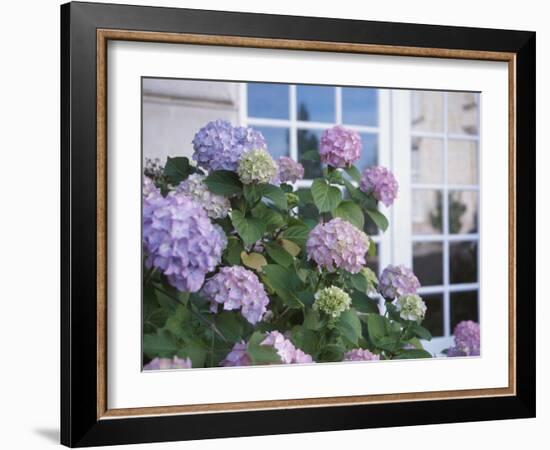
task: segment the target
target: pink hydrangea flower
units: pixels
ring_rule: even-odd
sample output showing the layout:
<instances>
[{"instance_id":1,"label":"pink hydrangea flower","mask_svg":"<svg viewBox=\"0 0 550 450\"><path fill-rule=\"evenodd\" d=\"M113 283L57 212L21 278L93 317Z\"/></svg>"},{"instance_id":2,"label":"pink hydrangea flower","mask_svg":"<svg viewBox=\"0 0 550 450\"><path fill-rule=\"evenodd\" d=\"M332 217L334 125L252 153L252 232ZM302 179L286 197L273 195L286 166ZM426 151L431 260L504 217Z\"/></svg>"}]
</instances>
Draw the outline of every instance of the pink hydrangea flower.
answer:
<instances>
[{"instance_id":1,"label":"pink hydrangea flower","mask_svg":"<svg viewBox=\"0 0 550 450\"><path fill-rule=\"evenodd\" d=\"M372 361L379 360L380 356L371 352L366 349L356 348L358 349L353 349L345 353L344 357L344 361Z\"/></svg>"},{"instance_id":2,"label":"pink hydrangea flower","mask_svg":"<svg viewBox=\"0 0 550 450\"><path fill-rule=\"evenodd\" d=\"M247 353L247 345L245 341L242 341L235 344L234 345L231 351L220 364L221 366L228 367L243 366L247 366L251 365L251 361Z\"/></svg>"},{"instance_id":3,"label":"pink hydrangea flower","mask_svg":"<svg viewBox=\"0 0 550 450\"><path fill-rule=\"evenodd\" d=\"M206 299L211 301L211 312L217 312L219 304L223 305L223 310L233 310L240 309L243 316L253 325L260 321L267 310L269 299L262 284L255 273L241 266L230 266L228 267L222 267L218 273L208 281L205 284L202 292Z\"/></svg>"},{"instance_id":4,"label":"pink hydrangea flower","mask_svg":"<svg viewBox=\"0 0 550 450\"><path fill-rule=\"evenodd\" d=\"M369 248L370 240L366 234L348 222L340 218L335 218L325 223L319 223L310 233L306 245L307 249L308 259L312 259L316 262L318 266L332 272L339 268L341 268L351 273L358 273L366 263L365 256Z\"/></svg>"},{"instance_id":5,"label":"pink hydrangea flower","mask_svg":"<svg viewBox=\"0 0 550 450\"><path fill-rule=\"evenodd\" d=\"M374 166L372 167L367 167L363 172L360 181L360 190L368 194L372 194L377 200L382 202L387 207L391 206L397 196L398 190L398 184L392 172L384 167L378 166Z\"/></svg>"},{"instance_id":6,"label":"pink hydrangea flower","mask_svg":"<svg viewBox=\"0 0 550 450\"><path fill-rule=\"evenodd\" d=\"M294 183L297 181L302 179L304 175L304 168L302 164L286 156L282 156L277 160L278 168L278 175L277 180L281 183L288 183L286 182Z\"/></svg>"},{"instance_id":7,"label":"pink hydrangea flower","mask_svg":"<svg viewBox=\"0 0 550 450\"><path fill-rule=\"evenodd\" d=\"M412 270L402 265L395 266L393 265L388 265L383 271L380 276L378 289L384 298L392 299L409 294L416 294L418 288L420 288L420 282Z\"/></svg>"},{"instance_id":8,"label":"pink hydrangea flower","mask_svg":"<svg viewBox=\"0 0 550 450\"><path fill-rule=\"evenodd\" d=\"M155 358L143 367L144 370L159 370L182 369L187 369L192 368L192 361L188 358L183 359L176 356L172 358Z\"/></svg>"},{"instance_id":9,"label":"pink hydrangea flower","mask_svg":"<svg viewBox=\"0 0 550 450\"><path fill-rule=\"evenodd\" d=\"M447 355L451 357L456 356L480 356L480 328L479 324L473 321L462 321L457 324L454 330L455 347L451 347L448 351Z\"/></svg>"},{"instance_id":10,"label":"pink hydrangea flower","mask_svg":"<svg viewBox=\"0 0 550 450\"><path fill-rule=\"evenodd\" d=\"M360 158L362 145L360 135L355 131L347 129L338 125L324 131L320 141L319 151L321 162L330 166L337 168L341 168L348 167Z\"/></svg>"}]
</instances>

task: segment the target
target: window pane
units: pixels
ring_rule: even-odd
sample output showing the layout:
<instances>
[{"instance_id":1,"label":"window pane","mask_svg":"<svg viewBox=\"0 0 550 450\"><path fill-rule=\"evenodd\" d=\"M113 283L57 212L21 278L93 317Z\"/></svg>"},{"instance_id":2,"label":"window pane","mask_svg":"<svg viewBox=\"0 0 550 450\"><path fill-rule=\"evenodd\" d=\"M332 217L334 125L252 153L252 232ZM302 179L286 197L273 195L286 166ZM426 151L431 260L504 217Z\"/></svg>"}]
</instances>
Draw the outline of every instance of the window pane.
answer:
<instances>
[{"instance_id":1,"label":"window pane","mask_svg":"<svg viewBox=\"0 0 550 450\"><path fill-rule=\"evenodd\" d=\"M448 129L450 133L462 134L477 135L479 131L478 127L479 115L479 95L475 93L448 93Z\"/></svg>"},{"instance_id":2,"label":"window pane","mask_svg":"<svg viewBox=\"0 0 550 450\"><path fill-rule=\"evenodd\" d=\"M412 93L412 131L419 131L442 132L443 128L444 110L443 93L439 92L421 91L416 91Z\"/></svg>"},{"instance_id":3,"label":"window pane","mask_svg":"<svg viewBox=\"0 0 550 450\"><path fill-rule=\"evenodd\" d=\"M456 234L477 233L478 211L478 196L476 191L454 191L449 193L449 229L450 233Z\"/></svg>"},{"instance_id":4,"label":"window pane","mask_svg":"<svg viewBox=\"0 0 550 450\"><path fill-rule=\"evenodd\" d=\"M248 83L247 99L248 105L248 116L255 117L281 119L289 119L289 87L285 84L257 83Z\"/></svg>"},{"instance_id":5,"label":"window pane","mask_svg":"<svg viewBox=\"0 0 550 450\"><path fill-rule=\"evenodd\" d=\"M379 271L379 258L380 244L376 243L376 254L375 256L371 256L367 255L367 267L371 269L378 277Z\"/></svg>"},{"instance_id":6,"label":"window pane","mask_svg":"<svg viewBox=\"0 0 550 450\"><path fill-rule=\"evenodd\" d=\"M289 156L289 130L286 128L272 127L254 126L254 128L261 132L265 139L267 143L269 152L275 160L281 156Z\"/></svg>"},{"instance_id":7,"label":"window pane","mask_svg":"<svg viewBox=\"0 0 550 450\"><path fill-rule=\"evenodd\" d=\"M344 124L374 126L378 126L378 90L370 88L362 88L344 87L342 90L342 116Z\"/></svg>"},{"instance_id":8,"label":"window pane","mask_svg":"<svg viewBox=\"0 0 550 450\"><path fill-rule=\"evenodd\" d=\"M460 321L469 320L478 322L478 291L466 291L464 292L453 292L450 294L451 330L453 332L455 327Z\"/></svg>"},{"instance_id":9,"label":"window pane","mask_svg":"<svg viewBox=\"0 0 550 450\"><path fill-rule=\"evenodd\" d=\"M304 166L305 172L304 179L310 179L322 176L321 164L317 162L301 159L301 155L311 150L318 150L320 140L323 130L298 130L298 134L297 138L299 162Z\"/></svg>"},{"instance_id":10,"label":"window pane","mask_svg":"<svg viewBox=\"0 0 550 450\"><path fill-rule=\"evenodd\" d=\"M419 279L422 286L443 285L443 246L442 242L423 242L421 243L414 243L413 248L413 270Z\"/></svg>"},{"instance_id":11,"label":"window pane","mask_svg":"<svg viewBox=\"0 0 550 450\"><path fill-rule=\"evenodd\" d=\"M450 242L450 282L454 284L457 283L473 283L477 282L477 278L478 266L477 261L478 245L477 241L466 241L462 242Z\"/></svg>"},{"instance_id":12,"label":"window pane","mask_svg":"<svg viewBox=\"0 0 550 450\"><path fill-rule=\"evenodd\" d=\"M317 86L297 86L297 116L298 120L303 121L328 122L335 122L335 88L331 87Z\"/></svg>"},{"instance_id":13,"label":"window pane","mask_svg":"<svg viewBox=\"0 0 550 450\"><path fill-rule=\"evenodd\" d=\"M448 140L448 184L465 184L474 185L478 183L478 158L477 141Z\"/></svg>"},{"instance_id":14,"label":"window pane","mask_svg":"<svg viewBox=\"0 0 550 450\"><path fill-rule=\"evenodd\" d=\"M378 157L378 135L370 133L360 133L362 144L362 150L360 159L356 163L357 168L361 171L368 166L377 165Z\"/></svg>"},{"instance_id":15,"label":"window pane","mask_svg":"<svg viewBox=\"0 0 550 450\"><path fill-rule=\"evenodd\" d=\"M442 192L438 190L430 190L414 189L412 193L412 218L413 234L442 234L442 229L443 216L442 207Z\"/></svg>"},{"instance_id":16,"label":"window pane","mask_svg":"<svg viewBox=\"0 0 550 450\"><path fill-rule=\"evenodd\" d=\"M444 332L443 317L443 294L431 294L429 295L422 295L422 298L426 304L427 308L426 315L422 323L422 326L429 330L433 337L443 336Z\"/></svg>"},{"instance_id":17,"label":"window pane","mask_svg":"<svg viewBox=\"0 0 550 450\"><path fill-rule=\"evenodd\" d=\"M413 183L443 183L443 165L444 167L443 158L444 151L443 146L443 140L439 139L421 138L413 138L412 143L412 152L411 159L412 171L411 175Z\"/></svg>"}]
</instances>

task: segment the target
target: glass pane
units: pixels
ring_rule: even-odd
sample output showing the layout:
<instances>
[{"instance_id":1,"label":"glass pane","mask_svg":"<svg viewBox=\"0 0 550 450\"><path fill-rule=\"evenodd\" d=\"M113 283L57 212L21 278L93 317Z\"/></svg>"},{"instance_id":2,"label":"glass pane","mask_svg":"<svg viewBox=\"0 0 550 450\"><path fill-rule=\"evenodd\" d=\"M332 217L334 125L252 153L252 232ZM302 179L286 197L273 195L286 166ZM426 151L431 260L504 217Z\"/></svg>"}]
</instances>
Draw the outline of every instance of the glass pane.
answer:
<instances>
[{"instance_id":1,"label":"glass pane","mask_svg":"<svg viewBox=\"0 0 550 450\"><path fill-rule=\"evenodd\" d=\"M261 132L265 139L267 143L269 152L275 160L281 156L289 156L289 131L287 128L271 127L258 126L254 126L254 128Z\"/></svg>"},{"instance_id":2,"label":"glass pane","mask_svg":"<svg viewBox=\"0 0 550 450\"><path fill-rule=\"evenodd\" d=\"M413 270L419 279L422 286L443 285L443 246L442 242L422 242L413 244Z\"/></svg>"},{"instance_id":3,"label":"glass pane","mask_svg":"<svg viewBox=\"0 0 550 450\"><path fill-rule=\"evenodd\" d=\"M477 141L448 140L448 184L465 184L474 185L478 183L478 158Z\"/></svg>"},{"instance_id":4,"label":"glass pane","mask_svg":"<svg viewBox=\"0 0 550 450\"><path fill-rule=\"evenodd\" d=\"M443 132L444 116L444 110L443 93L439 92L421 91L414 91L412 94L412 131Z\"/></svg>"},{"instance_id":5,"label":"glass pane","mask_svg":"<svg viewBox=\"0 0 550 450\"><path fill-rule=\"evenodd\" d=\"M374 126L378 126L378 89L366 88L342 87L342 114L344 124Z\"/></svg>"},{"instance_id":6,"label":"glass pane","mask_svg":"<svg viewBox=\"0 0 550 450\"><path fill-rule=\"evenodd\" d=\"M447 101L448 103L448 129L449 133L476 135L479 133L478 125L479 119L479 95L475 93L448 93Z\"/></svg>"},{"instance_id":7,"label":"glass pane","mask_svg":"<svg viewBox=\"0 0 550 450\"><path fill-rule=\"evenodd\" d=\"M375 256L371 256L367 255L367 267L371 269L378 277L379 271L379 257L380 245L378 242L376 245L376 254Z\"/></svg>"},{"instance_id":8,"label":"glass pane","mask_svg":"<svg viewBox=\"0 0 550 450\"><path fill-rule=\"evenodd\" d=\"M439 139L423 138L412 138L412 150L411 159L412 173L411 175L413 183L443 183L444 179L443 166L444 166L443 157L444 153L443 140Z\"/></svg>"},{"instance_id":9,"label":"glass pane","mask_svg":"<svg viewBox=\"0 0 550 450\"><path fill-rule=\"evenodd\" d=\"M430 190L414 189L412 193L412 218L413 234L441 234L443 221L442 202L443 196L441 191L437 190Z\"/></svg>"},{"instance_id":10,"label":"glass pane","mask_svg":"<svg viewBox=\"0 0 550 450\"><path fill-rule=\"evenodd\" d=\"M335 88L331 87L317 86L297 86L297 116L298 120L303 121L328 122L335 122Z\"/></svg>"},{"instance_id":11,"label":"glass pane","mask_svg":"<svg viewBox=\"0 0 550 450\"><path fill-rule=\"evenodd\" d=\"M248 83L247 99L248 105L248 116L255 117L281 119L289 119L289 87L285 84L257 83Z\"/></svg>"},{"instance_id":12,"label":"glass pane","mask_svg":"<svg viewBox=\"0 0 550 450\"><path fill-rule=\"evenodd\" d=\"M450 295L451 329L451 333L459 321L470 320L478 322L478 291L466 291L464 292L452 292Z\"/></svg>"},{"instance_id":13,"label":"glass pane","mask_svg":"<svg viewBox=\"0 0 550 450\"><path fill-rule=\"evenodd\" d=\"M321 163L307 160L301 160L301 155L311 150L318 150L320 140L323 130L298 130L298 134L297 138L299 162L304 166L305 172L304 179L311 179L322 176L322 172Z\"/></svg>"},{"instance_id":14,"label":"glass pane","mask_svg":"<svg viewBox=\"0 0 550 450\"><path fill-rule=\"evenodd\" d=\"M478 196L476 191L454 191L449 193L449 229L450 233L457 234L477 233L478 211Z\"/></svg>"},{"instance_id":15,"label":"glass pane","mask_svg":"<svg viewBox=\"0 0 550 450\"><path fill-rule=\"evenodd\" d=\"M360 133L362 144L362 150L360 159L356 163L357 168L361 171L368 166L377 165L378 159L378 135L371 133Z\"/></svg>"},{"instance_id":16,"label":"glass pane","mask_svg":"<svg viewBox=\"0 0 550 450\"><path fill-rule=\"evenodd\" d=\"M431 294L429 295L422 295L422 298L426 304L427 308L425 319L422 321L422 326L429 330L433 337L443 336L444 332L443 323L443 294Z\"/></svg>"},{"instance_id":17,"label":"glass pane","mask_svg":"<svg viewBox=\"0 0 550 450\"><path fill-rule=\"evenodd\" d=\"M477 256L478 250L478 245L477 241L466 241L462 242L450 242L450 281L452 284L459 283L473 283L477 282L478 264L478 260Z\"/></svg>"}]
</instances>

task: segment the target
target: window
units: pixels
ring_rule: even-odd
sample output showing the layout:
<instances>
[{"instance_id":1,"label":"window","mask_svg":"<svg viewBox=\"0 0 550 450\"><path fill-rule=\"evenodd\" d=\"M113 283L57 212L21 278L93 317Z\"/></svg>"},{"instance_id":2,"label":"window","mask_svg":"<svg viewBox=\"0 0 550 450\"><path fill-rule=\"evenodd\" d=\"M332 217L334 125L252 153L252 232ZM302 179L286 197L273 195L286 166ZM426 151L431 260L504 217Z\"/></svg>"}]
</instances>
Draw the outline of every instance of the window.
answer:
<instances>
[{"instance_id":1,"label":"window","mask_svg":"<svg viewBox=\"0 0 550 450\"><path fill-rule=\"evenodd\" d=\"M240 120L242 124L252 126L262 132L267 142L270 152L274 157L289 156L301 162L305 169L305 178L297 185L304 187L310 185L313 179L321 175L321 164L302 160L301 155L310 150L318 148L320 139L324 130L338 124L357 131L361 136L363 147L362 158L357 164L360 170L367 166L378 164L389 152L380 150L389 144L389 127L381 128L380 123L387 123L389 117L383 116L389 109L380 106L388 103L389 91L362 87L341 87L310 85L293 85L270 83L243 83L241 91L241 104L247 106L241 108ZM377 274L389 261L389 242L386 237L377 235L377 229L367 215L365 230L373 238L377 245L377 256L369 259L369 265ZM316 211L311 212L316 215Z\"/></svg>"}]
</instances>

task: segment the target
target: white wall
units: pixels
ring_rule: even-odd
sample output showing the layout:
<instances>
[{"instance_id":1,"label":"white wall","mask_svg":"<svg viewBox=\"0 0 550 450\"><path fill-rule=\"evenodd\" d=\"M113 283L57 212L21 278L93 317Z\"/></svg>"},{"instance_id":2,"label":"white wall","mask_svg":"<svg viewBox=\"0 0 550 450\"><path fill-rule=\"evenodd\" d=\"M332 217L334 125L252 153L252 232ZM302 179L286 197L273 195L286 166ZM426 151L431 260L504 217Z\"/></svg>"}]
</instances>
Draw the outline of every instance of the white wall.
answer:
<instances>
[{"instance_id":1,"label":"white wall","mask_svg":"<svg viewBox=\"0 0 550 450\"><path fill-rule=\"evenodd\" d=\"M59 408L59 231L59 13L57 0L31 0L24 2L8 2L3 5L1 35L2 55L0 117L2 151L2 219L0 226L2 241L2 322L0 329L3 356L0 389L1 448L38 450L47 447L56 447ZM543 126L549 123L550 33L545 3L538 0L500 1L495 15L495 2L464 0L450 8L446 3L434 0L371 2L348 0L317 2L232 0L145 1L133 0L128 3L218 9L229 9L271 13L327 16L363 19L536 30L538 50L538 156L538 226L539 232L537 248L539 280L550 270L550 263L546 255L550 248L548 201L542 193L550 192L550 177L544 175L550 163L550 139ZM338 448L431 449L497 448L503 450L522 448L530 444L538 448L547 447L550 412L548 345L550 341L550 326L543 327L543 322L550 312L546 284L540 283L538 290L538 377L539 417L534 420L523 420L310 434L124 447L130 449L220 449L229 450L299 448L334 449Z\"/></svg>"}]
</instances>

